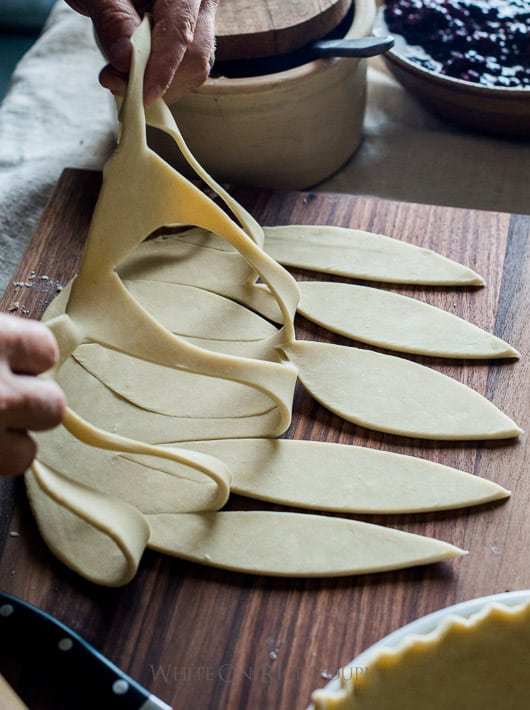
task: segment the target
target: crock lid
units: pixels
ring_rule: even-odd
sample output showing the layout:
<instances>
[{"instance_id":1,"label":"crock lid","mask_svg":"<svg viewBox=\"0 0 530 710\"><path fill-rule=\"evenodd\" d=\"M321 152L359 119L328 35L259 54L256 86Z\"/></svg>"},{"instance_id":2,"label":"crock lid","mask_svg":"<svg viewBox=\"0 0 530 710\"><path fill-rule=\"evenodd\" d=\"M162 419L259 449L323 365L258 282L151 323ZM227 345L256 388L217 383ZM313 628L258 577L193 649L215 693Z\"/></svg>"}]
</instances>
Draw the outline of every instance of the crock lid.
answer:
<instances>
[{"instance_id":1,"label":"crock lid","mask_svg":"<svg viewBox=\"0 0 530 710\"><path fill-rule=\"evenodd\" d=\"M343 20L352 4L352 0L221 0L217 9L216 22L216 35L217 39L216 58L222 61L229 60L265 57L289 53L326 36Z\"/></svg>"}]
</instances>

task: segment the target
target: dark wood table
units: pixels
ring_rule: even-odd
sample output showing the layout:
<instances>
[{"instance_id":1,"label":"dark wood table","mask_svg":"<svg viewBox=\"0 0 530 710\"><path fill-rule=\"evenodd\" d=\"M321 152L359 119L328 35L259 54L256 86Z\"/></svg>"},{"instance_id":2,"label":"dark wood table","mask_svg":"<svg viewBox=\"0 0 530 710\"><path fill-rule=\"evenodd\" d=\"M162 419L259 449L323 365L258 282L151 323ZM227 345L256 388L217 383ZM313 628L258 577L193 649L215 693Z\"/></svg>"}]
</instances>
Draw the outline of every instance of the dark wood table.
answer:
<instances>
[{"instance_id":1,"label":"dark wood table","mask_svg":"<svg viewBox=\"0 0 530 710\"><path fill-rule=\"evenodd\" d=\"M136 579L121 589L98 588L72 573L54 558L40 538L27 503L22 479L1 481L0 586L59 618L158 696L176 708L304 709L314 688L319 687L355 655L392 630L427 613L456 602L493 593L530 587L530 469L525 434L517 441L481 443L432 443L373 433L343 421L321 408L300 387L296 394L294 421L286 436L361 444L425 457L485 476L512 490L510 500L473 509L430 514L371 517L370 521L443 539L467 549L471 554L456 561L401 571L328 580L273 579L226 572L146 552ZM530 217L392 202L346 195L235 190L234 195L264 224L323 223L364 228L427 246L471 266L486 278L487 288L393 288L401 293L413 294L462 316L508 340L522 355L520 362L460 362L415 358L459 379L485 395L526 429L530 399L528 306L530 302ZM0 306L15 312L38 319L55 293L76 271L100 181L99 173L69 170L64 173ZM301 319L297 324L300 337L315 337L316 330ZM22 670L12 681L20 693L28 688ZM31 708L44 707L35 690ZM231 507L246 505L242 499L232 500Z\"/></svg>"}]
</instances>

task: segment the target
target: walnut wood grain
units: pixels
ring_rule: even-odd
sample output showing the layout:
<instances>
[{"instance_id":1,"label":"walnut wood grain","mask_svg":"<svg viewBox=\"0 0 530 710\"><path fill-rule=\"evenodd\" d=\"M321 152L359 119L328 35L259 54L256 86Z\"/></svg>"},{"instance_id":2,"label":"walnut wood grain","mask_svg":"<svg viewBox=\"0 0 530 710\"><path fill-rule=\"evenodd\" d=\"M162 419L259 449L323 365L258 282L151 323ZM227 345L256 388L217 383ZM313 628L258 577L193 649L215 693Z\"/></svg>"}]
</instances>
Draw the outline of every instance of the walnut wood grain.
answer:
<instances>
[{"instance_id":1,"label":"walnut wood grain","mask_svg":"<svg viewBox=\"0 0 530 710\"><path fill-rule=\"evenodd\" d=\"M346 15L351 6L351 0L263 0L221 0L216 15L216 59L221 60L232 60L262 57L268 57L293 51L322 38L334 29Z\"/></svg>"},{"instance_id":2,"label":"walnut wood grain","mask_svg":"<svg viewBox=\"0 0 530 710\"><path fill-rule=\"evenodd\" d=\"M294 421L286 436L358 444L421 456L485 476L514 491L508 502L436 514L357 517L406 530L434 536L466 548L471 554L460 560L422 568L332 580L278 580L220 571L146 552L137 577L125 589L100 589L71 573L52 556L39 536L27 504L21 480L1 482L0 586L60 618L162 699L178 708L271 708L293 710L306 707L311 692L351 658L384 635L422 615L452 603L492 593L530 587L529 457L524 434L518 442L465 443L425 442L369 432L339 419L316 404L300 386L296 392ZM263 224L322 223L365 228L429 247L469 265L485 277L487 287L465 289L383 286L445 308L505 338L523 354L519 363L459 362L413 357L476 388L527 429L530 394L528 307L530 300L530 217L402 203L344 195L237 190L233 192ZM39 283L39 287L10 285L0 305L4 310L18 300L20 313L38 317L56 289L75 273L100 180L98 173L65 171L12 281ZM297 329L299 338L320 338L319 329L299 318ZM20 671L11 681L22 698L33 682ZM234 498L230 507L259 507L241 498ZM48 277L49 289L42 290L42 276ZM36 699L32 709L47 708ZM297 272L305 278L316 278L315 274Z\"/></svg>"}]
</instances>

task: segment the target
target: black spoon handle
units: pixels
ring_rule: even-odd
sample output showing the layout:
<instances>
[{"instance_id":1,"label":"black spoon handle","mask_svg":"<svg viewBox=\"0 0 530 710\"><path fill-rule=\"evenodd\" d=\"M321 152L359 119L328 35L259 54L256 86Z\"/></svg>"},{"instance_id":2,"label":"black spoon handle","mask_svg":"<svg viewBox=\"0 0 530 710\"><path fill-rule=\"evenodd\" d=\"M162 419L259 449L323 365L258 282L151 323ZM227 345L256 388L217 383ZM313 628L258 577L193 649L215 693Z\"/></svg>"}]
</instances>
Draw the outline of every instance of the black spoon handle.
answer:
<instances>
[{"instance_id":1,"label":"black spoon handle","mask_svg":"<svg viewBox=\"0 0 530 710\"><path fill-rule=\"evenodd\" d=\"M394 43L394 38L389 36L383 37L379 37L372 36L358 38L329 40L325 40L312 43L310 47L313 53L320 58L347 57L369 57L384 53L393 47Z\"/></svg>"}]
</instances>

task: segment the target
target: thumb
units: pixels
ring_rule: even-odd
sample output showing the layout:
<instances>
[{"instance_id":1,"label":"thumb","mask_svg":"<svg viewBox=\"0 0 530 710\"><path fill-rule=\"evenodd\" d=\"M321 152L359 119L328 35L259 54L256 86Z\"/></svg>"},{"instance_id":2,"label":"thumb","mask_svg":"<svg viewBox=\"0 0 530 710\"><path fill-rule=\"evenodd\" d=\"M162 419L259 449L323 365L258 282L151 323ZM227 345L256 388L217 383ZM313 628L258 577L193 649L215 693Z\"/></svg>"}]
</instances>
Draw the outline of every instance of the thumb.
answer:
<instances>
[{"instance_id":1,"label":"thumb","mask_svg":"<svg viewBox=\"0 0 530 710\"><path fill-rule=\"evenodd\" d=\"M92 0L84 4L85 13L91 17L100 46L108 61L118 72L127 73L130 67L131 55L131 47L130 38L135 28L140 24L141 20L134 6L130 0Z\"/></svg>"}]
</instances>

